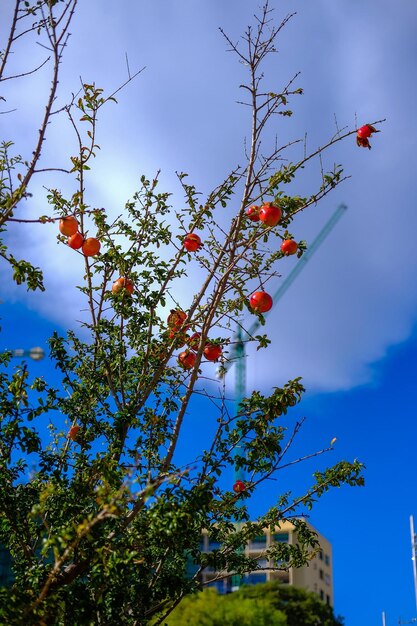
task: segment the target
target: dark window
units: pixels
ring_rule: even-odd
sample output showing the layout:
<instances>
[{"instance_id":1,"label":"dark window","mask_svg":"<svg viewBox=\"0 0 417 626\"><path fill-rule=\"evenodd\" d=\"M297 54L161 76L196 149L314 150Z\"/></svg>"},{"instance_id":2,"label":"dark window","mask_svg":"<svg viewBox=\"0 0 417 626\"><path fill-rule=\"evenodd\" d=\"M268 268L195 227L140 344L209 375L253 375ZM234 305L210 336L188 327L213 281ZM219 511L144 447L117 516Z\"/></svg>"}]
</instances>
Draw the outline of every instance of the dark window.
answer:
<instances>
[{"instance_id":1,"label":"dark window","mask_svg":"<svg viewBox=\"0 0 417 626\"><path fill-rule=\"evenodd\" d=\"M261 535L254 538L250 541L249 548L253 550L260 550L265 549L266 545L266 535Z\"/></svg>"},{"instance_id":2,"label":"dark window","mask_svg":"<svg viewBox=\"0 0 417 626\"><path fill-rule=\"evenodd\" d=\"M217 592L221 594L226 593L228 592L227 583L223 580L217 580L211 582L206 585L209 587L214 588L218 591Z\"/></svg>"},{"instance_id":3,"label":"dark window","mask_svg":"<svg viewBox=\"0 0 417 626\"><path fill-rule=\"evenodd\" d=\"M198 563L195 563L191 556L187 554L186 569L186 574L187 578L189 578L193 577L196 573L198 571L199 567Z\"/></svg>"},{"instance_id":4,"label":"dark window","mask_svg":"<svg viewBox=\"0 0 417 626\"><path fill-rule=\"evenodd\" d=\"M322 590L320 590L320 599L323 600L324 600L324 591Z\"/></svg>"},{"instance_id":5,"label":"dark window","mask_svg":"<svg viewBox=\"0 0 417 626\"><path fill-rule=\"evenodd\" d=\"M322 581L324 577L324 573L322 569L320 569L319 572L319 577Z\"/></svg>"},{"instance_id":6,"label":"dark window","mask_svg":"<svg viewBox=\"0 0 417 626\"><path fill-rule=\"evenodd\" d=\"M319 559L322 560L323 560L323 551L320 550L319 553Z\"/></svg>"},{"instance_id":7,"label":"dark window","mask_svg":"<svg viewBox=\"0 0 417 626\"><path fill-rule=\"evenodd\" d=\"M278 580L282 583L285 584L289 584L289 575L288 571L278 571L280 572L274 571L276 572L272 572L269 574L270 580Z\"/></svg>"},{"instance_id":8,"label":"dark window","mask_svg":"<svg viewBox=\"0 0 417 626\"><path fill-rule=\"evenodd\" d=\"M208 548L210 551L214 550L218 549L217 550L221 548L221 542L218 542L220 541L210 539Z\"/></svg>"},{"instance_id":9,"label":"dark window","mask_svg":"<svg viewBox=\"0 0 417 626\"><path fill-rule=\"evenodd\" d=\"M267 577L266 573L251 573L244 576L244 582L247 584L252 584L265 583L267 579Z\"/></svg>"},{"instance_id":10,"label":"dark window","mask_svg":"<svg viewBox=\"0 0 417 626\"><path fill-rule=\"evenodd\" d=\"M330 596L328 595L326 595L326 602L329 606L330 604Z\"/></svg>"},{"instance_id":11,"label":"dark window","mask_svg":"<svg viewBox=\"0 0 417 626\"><path fill-rule=\"evenodd\" d=\"M273 542L288 543L289 539L289 535L290 534L282 532L284 533L276 533L272 535Z\"/></svg>"},{"instance_id":12,"label":"dark window","mask_svg":"<svg viewBox=\"0 0 417 626\"><path fill-rule=\"evenodd\" d=\"M325 555L325 563L328 567L330 564L330 559L329 555Z\"/></svg>"}]
</instances>

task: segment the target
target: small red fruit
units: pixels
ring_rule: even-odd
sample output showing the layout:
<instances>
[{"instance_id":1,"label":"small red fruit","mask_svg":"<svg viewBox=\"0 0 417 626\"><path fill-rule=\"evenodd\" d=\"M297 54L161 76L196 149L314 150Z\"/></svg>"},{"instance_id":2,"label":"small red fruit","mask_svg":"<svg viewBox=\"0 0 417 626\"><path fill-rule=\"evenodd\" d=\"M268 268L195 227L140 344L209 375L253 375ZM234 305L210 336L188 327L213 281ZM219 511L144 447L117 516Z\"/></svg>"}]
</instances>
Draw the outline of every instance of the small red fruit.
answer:
<instances>
[{"instance_id":1,"label":"small red fruit","mask_svg":"<svg viewBox=\"0 0 417 626\"><path fill-rule=\"evenodd\" d=\"M123 290L129 294L130 295L132 295L134 288L132 281L130 279L123 277L121 277L115 281L112 286L111 290L113 294L118 294Z\"/></svg>"},{"instance_id":2,"label":"small red fruit","mask_svg":"<svg viewBox=\"0 0 417 626\"><path fill-rule=\"evenodd\" d=\"M367 138L371 136L373 132L377 132L375 128L373 126L366 124L358 129L357 134L358 137L363 138Z\"/></svg>"},{"instance_id":3,"label":"small red fruit","mask_svg":"<svg viewBox=\"0 0 417 626\"><path fill-rule=\"evenodd\" d=\"M189 252L194 252L198 250L201 246L201 240L199 236L194 233L190 233L185 236L183 243L184 248Z\"/></svg>"},{"instance_id":4,"label":"small red fruit","mask_svg":"<svg viewBox=\"0 0 417 626\"><path fill-rule=\"evenodd\" d=\"M359 147L364 147L370 149L372 148L368 140L369 137L373 134L371 133L380 132L371 125L367 124L357 130L356 142Z\"/></svg>"},{"instance_id":5,"label":"small red fruit","mask_svg":"<svg viewBox=\"0 0 417 626\"><path fill-rule=\"evenodd\" d=\"M83 245L84 239L84 238L81 233L77 232L76 233L70 236L67 241L69 247L73 249L77 249L78 250Z\"/></svg>"},{"instance_id":6,"label":"small red fruit","mask_svg":"<svg viewBox=\"0 0 417 626\"><path fill-rule=\"evenodd\" d=\"M281 251L286 255L292 255L296 253L298 249L298 245L296 241L292 239L287 239L282 242L281 247Z\"/></svg>"},{"instance_id":7,"label":"small red fruit","mask_svg":"<svg viewBox=\"0 0 417 626\"><path fill-rule=\"evenodd\" d=\"M75 425L70 428L68 435L71 440L75 441L77 437L78 431L80 430L80 426L76 425Z\"/></svg>"},{"instance_id":8,"label":"small red fruit","mask_svg":"<svg viewBox=\"0 0 417 626\"><path fill-rule=\"evenodd\" d=\"M178 356L178 361L181 366L185 369L190 369L194 366L196 358L196 355L192 352L187 350L183 352Z\"/></svg>"},{"instance_id":9,"label":"small red fruit","mask_svg":"<svg viewBox=\"0 0 417 626\"><path fill-rule=\"evenodd\" d=\"M251 205L246 211L246 215L250 221L256 222L260 221L259 210L260 212L259 206L255 205Z\"/></svg>"},{"instance_id":10,"label":"small red fruit","mask_svg":"<svg viewBox=\"0 0 417 626\"><path fill-rule=\"evenodd\" d=\"M263 313L268 311L272 308L273 302L272 297L267 293L262 291L258 291L253 293L250 298L250 305L253 310L257 312Z\"/></svg>"},{"instance_id":11,"label":"small red fruit","mask_svg":"<svg viewBox=\"0 0 417 626\"><path fill-rule=\"evenodd\" d=\"M77 233L78 229L78 223L77 219L73 216L67 216L59 220L59 229L61 233L65 236L69 237Z\"/></svg>"},{"instance_id":12,"label":"small red fruit","mask_svg":"<svg viewBox=\"0 0 417 626\"><path fill-rule=\"evenodd\" d=\"M178 330L182 327L184 323L187 318L187 314L183 311L178 309L172 309L169 314L167 320L168 327L171 329Z\"/></svg>"},{"instance_id":13,"label":"small red fruit","mask_svg":"<svg viewBox=\"0 0 417 626\"><path fill-rule=\"evenodd\" d=\"M199 347L201 335L199 332L195 332L188 338L187 342L189 346L193 351L197 351Z\"/></svg>"},{"instance_id":14,"label":"small red fruit","mask_svg":"<svg viewBox=\"0 0 417 626\"><path fill-rule=\"evenodd\" d=\"M82 246L82 251L85 256L94 256L98 254L100 250L101 245L98 239L94 238L86 238Z\"/></svg>"},{"instance_id":15,"label":"small red fruit","mask_svg":"<svg viewBox=\"0 0 417 626\"><path fill-rule=\"evenodd\" d=\"M271 203L267 202L260 208L259 215L260 220L267 226L271 227L276 226L279 222L281 218L282 214L280 208L276 206Z\"/></svg>"},{"instance_id":16,"label":"small red fruit","mask_svg":"<svg viewBox=\"0 0 417 626\"><path fill-rule=\"evenodd\" d=\"M209 361L217 361L221 355L222 354L222 350L221 346L217 344L207 343L204 349L204 354L205 358Z\"/></svg>"},{"instance_id":17,"label":"small red fruit","mask_svg":"<svg viewBox=\"0 0 417 626\"><path fill-rule=\"evenodd\" d=\"M241 480L237 480L233 486L233 491L238 494L242 493L242 492L246 491L246 484L242 481Z\"/></svg>"}]
</instances>

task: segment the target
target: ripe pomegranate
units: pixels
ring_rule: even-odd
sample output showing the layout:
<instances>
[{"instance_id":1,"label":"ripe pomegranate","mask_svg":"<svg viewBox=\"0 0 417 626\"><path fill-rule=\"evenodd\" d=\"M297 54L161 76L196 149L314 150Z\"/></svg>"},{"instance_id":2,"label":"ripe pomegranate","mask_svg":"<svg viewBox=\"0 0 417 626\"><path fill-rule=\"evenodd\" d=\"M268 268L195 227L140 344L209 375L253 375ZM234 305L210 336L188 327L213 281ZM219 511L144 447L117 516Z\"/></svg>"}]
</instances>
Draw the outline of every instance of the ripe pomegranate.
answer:
<instances>
[{"instance_id":1,"label":"ripe pomegranate","mask_svg":"<svg viewBox=\"0 0 417 626\"><path fill-rule=\"evenodd\" d=\"M281 247L281 251L286 255L292 255L296 253L298 249L298 245L297 242L292 239L287 239L282 242Z\"/></svg>"},{"instance_id":2,"label":"ripe pomegranate","mask_svg":"<svg viewBox=\"0 0 417 626\"><path fill-rule=\"evenodd\" d=\"M201 334L199 332L195 332L188 338L187 342L189 346L193 351L197 351L199 347Z\"/></svg>"},{"instance_id":3,"label":"ripe pomegranate","mask_svg":"<svg viewBox=\"0 0 417 626\"><path fill-rule=\"evenodd\" d=\"M94 256L98 254L100 250L101 245L98 239L90 237L92 238L86 238L82 246L82 251L85 256Z\"/></svg>"},{"instance_id":4,"label":"ripe pomegranate","mask_svg":"<svg viewBox=\"0 0 417 626\"><path fill-rule=\"evenodd\" d=\"M125 277L121 277L115 281L112 286L111 290L113 294L117 294L124 290L126 292L130 295L134 292L134 288L133 284L131 280Z\"/></svg>"},{"instance_id":5,"label":"ripe pomegranate","mask_svg":"<svg viewBox=\"0 0 417 626\"><path fill-rule=\"evenodd\" d=\"M194 252L198 250L201 246L201 239L197 234L193 233L190 233L185 236L183 243L183 247L189 252Z\"/></svg>"},{"instance_id":6,"label":"ripe pomegranate","mask_svg":"<svg viewBox=\"0 0 417 626\"><path fill-rule=\"evenodd\" d=\"M259 214L259 218L266 226L271 227L276 226L279 222L281 218L282 214L280 208L276 206L271 203L267 202L260 209Z\"/></svg>"},{"instance_id":7,"label":"ripe pomegranate","mask_svg":"<svg viewBox=\"0 0 417 626\"><path fill-rule=\"evenodd\" d=\"M250 306L254 311L262 313L269 311L272 307L273 303L272 297L267 293L262 291L258 291L253 293L250 298Z\"/></svg>"},{"instance_id":8,"label":"ripe pomegranate","mask_svg":"<svg viewBox=\"0 0 417 626\"><path fill-rule=\"evenodd\" d=\"M187 314L183 311L178 309L172 309L169 314L167 320L168 327L171 329L178 330L182 327L184 323L187 318Z\"/></svg>"},{"instance_id":9,"label":"ripe pomegranate","mask_svg":"<svg viewBox=\"0 0 417 626\"><path fill-rule=\"evenodd\" d=\"M76 425L75 425L70 428L68 435L71 440L75 441L77 437L78 431L80 430L80 426Z\"/></svg>"},{"instance_id":10,"label":"ripe pomegranate","mask_svg":"<svg viewBox=\"0 0 417 626\"><path fill-rule=\"evenodd\" d=\"M358 129L357 134L357 136L363 139L366 138L370 137L372 134L376 129L370 125L366 124Z\"/></svg>"},{"instance_id":11,"label":"ripe pomegranate","mask_svg":"<svg viewBox=\"0 0 417 626\"><path fill-rule=\"evenodd\" d=\"M181 366L185 369L190 369L194 366L196 358L196 355L192 352L187 350L182 352L181 352L179 356L178 357L178 361Z\"/></svg>"},{"instance_id":12,"label":"ripe pomegranate","mask_svg":"<svg viewBox=\"0 0 417 626\"><path fill-rule=\"evenodd\" d=\"M67 216L59 220L59 229L61 233L65 236L69 237L77 233L78 229L78 223L77 219L73 216Z\"/></svg>"},{"instance_id":13,"label":"ripe pomegranate","mask_svg":"<svg viewBox=\"0 0 417 626\"><path fill-rule=\"evenodd\" d=\"M259 206L255 205L251 205L246 211L246 215L248 219L254 222L256 222L260 221L259 210Z\"/></svg>"},{"instance_id":14,"label":"ripe pomegranate","mask_svg":"<svg viewBox=\"0 0 417 626\"><path fill-rule=\"evenodd\" d=\"M76 233L70 236L67 241L69 247L73 249L77 249L78 250L83 245L84 239L84 238L81 233L77 232Z\"/></svg>"},{"instance_id":15,"label":"ripe pomegranate","mask_svg":"<svg viewBox=\"0 0 417 626\"><path fill-rule=\"evenodd\" d=\"M246 484L242 481L241 480L237 480L233 486L233 491L238 494L242 493L242 492L246 491Z\"/></svg>"},{"instance_id":16,"label":"ripe pomegranate","mask_svg":"<svg viewBox=\"0 0 417 626\"><path fill-rule=\"evenodd\" d=\"M368 139L373 134L371 133L380 132L371 125L367 124L358 129L357 132L356 141L358 146L366 148L371 149L371 146Z\"/></svg>"},{"instance_id":17,"label":"ripe pomegranate","mask_svg":"<svg viewBox=\"0 0 417 626\"><path fill-rule=\"evenodd\" d=\"M212 361L217 361L221 355L222 354L222 350L221 346L217 344L207 343L204 349L204 355L207 360Z\"/></svg>"}]
</instances>

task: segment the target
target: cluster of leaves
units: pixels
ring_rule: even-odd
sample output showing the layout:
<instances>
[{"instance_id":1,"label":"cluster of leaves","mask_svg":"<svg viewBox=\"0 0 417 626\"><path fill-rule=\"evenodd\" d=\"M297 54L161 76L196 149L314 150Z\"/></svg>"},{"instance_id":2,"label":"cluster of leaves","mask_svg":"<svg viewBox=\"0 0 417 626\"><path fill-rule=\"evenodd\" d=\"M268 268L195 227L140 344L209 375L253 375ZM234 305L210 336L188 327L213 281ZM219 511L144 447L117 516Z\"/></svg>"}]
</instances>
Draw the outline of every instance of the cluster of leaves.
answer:
<instances>
[{"instance_id":1,"label":"cluster of leaves","mask_svg":"<svg viewBox=\"0 0 417 626\"><path fill-rule=\"evenodd\" d=\"M251 586L243 586L236 592L232 594L221 596L211 589L193 595L187 598L176 608L165 622L166 626L183 626L188 623L197 626L268 626L272 624L279 626L342 626L343 622L342 618L334 616L331 607L320 601L316 594L291 587L287 587L275 582Z\"/></svg>"}]
</instances>

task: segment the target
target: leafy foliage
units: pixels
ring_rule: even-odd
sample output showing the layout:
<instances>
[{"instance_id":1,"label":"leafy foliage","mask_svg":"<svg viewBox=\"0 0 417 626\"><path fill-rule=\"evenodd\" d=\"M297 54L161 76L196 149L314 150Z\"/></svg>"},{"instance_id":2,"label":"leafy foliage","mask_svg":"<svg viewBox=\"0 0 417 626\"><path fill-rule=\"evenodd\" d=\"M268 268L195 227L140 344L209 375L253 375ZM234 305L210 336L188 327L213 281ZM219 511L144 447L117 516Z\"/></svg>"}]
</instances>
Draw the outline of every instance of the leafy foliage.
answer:
<instances>
[{"instance_id":1,"label":"leafy foliage","mask_svg":"<svg viewBox=\"0 0 417 626\"><path fill-rule=\"evenodd\" d=\"M168 626L184 626L189 623L195 626L265 626L272 624L279 626L343 626L342 618L334 616L331 607L325 604L313 593L300 589L283 585L277 582L273 582L251 586L243 586L236 592L226 595L219 595L212 588L184 599L181 603L171 614L165 623Z\"/></svg>"},{"instance_id":2,"label":"leafy foliage","mask_svg":"<svg viewBox=\"0 0 417 626\"><path fill-rule=\"evenodd\" d=\"M302 459L287 460L291 444L303 424L296 411L304 389L299 378L276 386L268 396L256 390L243 400L236 416L225 398L224 382L214 384L212 371L203 358L207 341L222 346L221 368L224 372L233 356L234 330L238 324L246 339L265 349L269 341L266 335L251 336L244 330L245 316L256 315L263 325L264 317L250 309L248 295L278 274L279 246L296 214L321 199L343 180L340 165L324 175L309 197L292 196L290 186L301 168L355 130L338 135L320 149L293 164L282 165L282 154L294 141L265 155L260 150L261 137L275 112L289 118L289 100L303 91L288 84L279 92L261 89L263 60L275 50L274 42L286 20L276 28L267 3L253 29L249 28L243 38L244 50L230 41L231 47L249 70L247 86L253 113L250 144L245 165L230 172L216 188L204 195L189 182L186 173L177 174L186 206L180 211L171 205L171 194L160 189L158 176L141 178L141 186L116 219L105 208L88 205L86 193L97 149L97 111L115 97L86 82L80 94L60 112L67 116L78 143L78 154L68 156L68 178L73 188L66 196L52 184L47 185L51 214L34 220L40 225L74 214L82 238L94 233L103 248L100 256L84 256L84 274L79 287L88 311L81 333L54 334L50 340L50 357L61 377L56 389L41 378L31 380L27 366L12 367L10 352L0 356L0 542L8 548L13 560L14 584L0 590L0 617L3 624L130 624L161 623L183 596L199 588L202 569L212 567L242 574L260 567L241 548L265 529L290 518L297 525L299 544L272 547L267 556L280 562L279 568L304 565L317 551L317 538L298 517L331 487L363 484L361 463L344 461L315 474L313 485L303 494L282 493L271 508L252 520L248 503L257 486L272 477L275 472ZM20 39L19 20L37 19L29 29L48 38L54 60L51 85L37 143L30 159L10 154L14 144L7 139L0 150L0 226L5 237L10 227L26 220L21 215L32 177L40 172L41 149L55 101L59 69L76 0L17 2L7 47L1 54L0 82L12 48ZM203 395L213 408L213 439L202 444L188 464L181 463L179 453L184 437L184 420L195 398ZM16 283L43 290L41 271L26 261L17 261L2 239L0 255L12 266ZM247 206L266 201L278 203L283 213L279 229L249 222L246 217ZM184 368L176 357L192 331L200 333L190 368ZM235 467L245 472L245 488L240 494L225 486L223 476ZM204 247L191 255L182 246L185 234L198 231ZM200 549L203 529L222 544L219 550L207 554ZM191 277L197 287L189 307L181 302L181 285ZM282 622L281 608L271 607L258 610L258 623L268 620L272 609ZM112 290L112 284L121 277L127 277L134 290ZM299 242L299 256L305 251L306 242ZM203 382L209 376L210 393Z\"/></svg>"}]
</instances>

